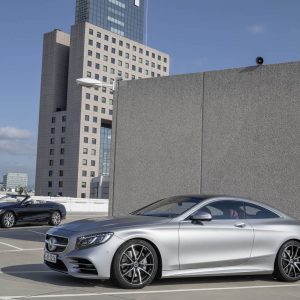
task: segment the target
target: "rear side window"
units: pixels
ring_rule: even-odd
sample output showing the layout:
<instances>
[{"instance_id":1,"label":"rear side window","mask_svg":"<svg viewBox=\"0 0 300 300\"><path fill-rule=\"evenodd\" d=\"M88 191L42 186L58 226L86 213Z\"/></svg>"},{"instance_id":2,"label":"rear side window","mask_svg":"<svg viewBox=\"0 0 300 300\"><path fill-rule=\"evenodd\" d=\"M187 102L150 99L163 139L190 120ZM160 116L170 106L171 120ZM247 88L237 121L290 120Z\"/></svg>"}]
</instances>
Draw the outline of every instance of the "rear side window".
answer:
<instances>
[{"instance_id":1,"label":"rear side window","mask_svg":"<svg viewBox=\"0 0 300 300\"><path fill-rule=\"evenodd\" d=\"M258 205L253 204L245 202L245 215L247 219L264 219L279 218L279 216L273 212L269 210Z\"/></svg>"}]
</instances>

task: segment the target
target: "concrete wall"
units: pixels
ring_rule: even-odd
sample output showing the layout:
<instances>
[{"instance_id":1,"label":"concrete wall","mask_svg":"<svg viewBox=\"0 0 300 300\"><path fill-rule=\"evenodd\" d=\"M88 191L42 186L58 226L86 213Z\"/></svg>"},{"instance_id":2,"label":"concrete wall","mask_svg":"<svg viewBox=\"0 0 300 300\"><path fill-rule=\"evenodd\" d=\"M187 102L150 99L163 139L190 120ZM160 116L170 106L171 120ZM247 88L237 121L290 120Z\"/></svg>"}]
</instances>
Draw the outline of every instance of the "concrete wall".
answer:
<instances>
[{"instance_id":1,"label":"concrete wall","mask_svg":"<svg viewBox=\"0 0 300 300\"><path fill-rule=\"evenodd\" d=\"M275 206L300 219L300 62L228 70L127 82L122 82L119 90L117 107L114 112L113 137L114 142L110 212L116 215L125 213L158 199L172 195L190 193L205 193L239 195L263 201Z\"/></svg>"}]
</instances>

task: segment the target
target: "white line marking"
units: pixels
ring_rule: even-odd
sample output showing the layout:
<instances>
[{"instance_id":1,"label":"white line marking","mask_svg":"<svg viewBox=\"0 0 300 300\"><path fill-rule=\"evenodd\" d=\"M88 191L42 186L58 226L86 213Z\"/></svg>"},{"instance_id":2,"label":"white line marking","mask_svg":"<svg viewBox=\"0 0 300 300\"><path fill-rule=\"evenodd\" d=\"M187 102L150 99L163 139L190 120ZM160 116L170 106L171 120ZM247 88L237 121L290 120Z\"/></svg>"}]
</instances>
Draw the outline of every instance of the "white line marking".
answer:
<instances>
[{"instance_id":1,"label":"white line marking","mask_svg":"<svg viewBox=\"0 0 300 300\"><path fill-rule=\"evenodd\" d=\"M30 232L34 233L45 236L47 234L43 233L37 231L31 230L27 230Z\"/></svg>"},{"instance_id":2,"label":"white line marking","mask_svg":"<svg viewBox=\"0 0 300 300\"><path fill-rule=\"evenodd\" d=\"M45 295L21 296L0 296L0 300L8 300L22 298L32 299L37 298L55 298L84 297L106 296L123 295L149 294L169 293L186 292L216 291L225 290L223 291L230 290L256 289L273 288L281 288L296 287L300 287L300 284L288 284L284 285L276 285L254 286L246 286L211 288L186 289L162 290L146 291L124 292L115 292L93 293L71 294L56 294L48 295L50 294Z\"/></svg>"},{"instance_id":3,"label":"white line marking","mask_svg":"<svg viewBox=\"0 0 300 300\"><path fill-rule=\"evenodd\" d=\"M2 244L9 247L16 249L20 251L20 250L24 250L23 249L9 244L2 242L0 242L0 244Z\"/></svg>"},{"instance_id":4,"label":"white line marking","mask_svg":"<svg viewBox=\"0 0 300 300\"><path fill-rule=\"evenodd\" d=\"M42 250L45 248L30 248L32 249L28 249L12 250L4 250L0 251L0 253L13 253L27 251L33 251Z\"/></svg>"}]
</instances>

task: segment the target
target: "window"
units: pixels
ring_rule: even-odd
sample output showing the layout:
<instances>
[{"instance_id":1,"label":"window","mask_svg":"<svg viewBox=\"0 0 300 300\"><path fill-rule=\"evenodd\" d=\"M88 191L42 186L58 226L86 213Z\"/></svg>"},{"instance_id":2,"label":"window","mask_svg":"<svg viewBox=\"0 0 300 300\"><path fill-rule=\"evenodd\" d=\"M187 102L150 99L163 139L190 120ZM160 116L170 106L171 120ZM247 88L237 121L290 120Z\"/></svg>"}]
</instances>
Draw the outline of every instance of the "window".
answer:
<instances>
[{"instance_id":1,"label":"window","mask_svg":"<svg viewBox=\"0 0 300 300\"><path fill-rule=\"evenodd\" d=\"M164 61L164 63L167 63L167 58L165 56Z\"/></svg>"},{"instance_id":2,"label":"window","mask_svg":"<svg viewBox=\"0 0 300 300\"><path fill-rule=\"evenodd\" d=\"M121 40L119 40L119 46L123 46L123 41Z\"/></svg>"},{"instance_id":3,"label":"window","mask_svg":"<svg viewBox=\"0 0 300 300\"><path fill-rule=\"evenodd\" d=\"M139 48L139 53L142 54L143 54L143 49L141 48Z\"/></svg>"},{"instance_id":4,"label":"window","mask_svg":"<svg viewBox=\"0 0 300 300\"><path fill-rule=\"evenodd\" d=\"M60 153L62 156L65 152L65 149L63 148L60 149Z\"/></svg>"},{"instance_id":5,"label":"window","mask_svg":"<svg viewBox=\"0 0 300 300\"><path fill-rule=\"evenodd\" d=\"M53 171L51 170L49 170L48 175L50 177L52 177L53 173Z\"/></svg>"},{"instance_id":6,"label":"window","mask_svg":"<svg viewBox=\"0 0 300 300\"><path fill-rule=\"evenodd\" d=\"M55 132L55 128L51 128L51 134L54 134Z\"/></svg>"},{"instance_id":7,"label":"window","mask_svg":"<svg viewBox=\"0 0 300 300\"><path fill-rule=\"evenodd\" d=\"M97 63L95 64L95 68L99 70L100 69L100 65L101 64Z\"/></svg>"},{"instance_id":8,"label":"window","mask_svg":"<svg viewBox=\"0 0 300 300\"><path fill-rule=\"evenodd\" d=\"M85 193L81 193L81 198L86 198L86 194Z\"/></svg>"},{"instance_id":9,"label":"window","mask_svg":"<svg viewBox=\"0 0 300 300\"><path fill-rule=\"evenodd\" d=\"M139 58L139 63L143 63L143 59L141 58Z\"/></svg>"},{"instance_id":10,"label":"window","mask_svg":"<svg viewBox=\"0 0 300 300\"><path fill-rule=\"evenodd\" d=\"M133 62L134 61L136 61L136 56L134 54L132 57Z\"/></svg>"},{"instance_id":11,"label":"window","mask_svg":"<svg viewBox=\"0 0 300 300\"><path fill-rule=\"evenodd\" d=\"M87 159L83 159L82 162L83 165L87 165Z\"/></svg>"},{"instance_id":12,"label":"window","mask_svg":"<svg viewBox=\"0 0 300 300\"><path fill-rule=\"evenodd\" d=\"M88 67L92 67L92 61L87 61L87 65Z\"/></svg>"},{"instance_id":13,"label":"window","mask_svg":"<svg viewBox=\"0 0 300 300\"><path fill-rule=\"evenodd\" d=\"M158 60L161 61L161 57L162 56L158 55Z\"/></svg>"},{"instance_id":14,"label":"window","mask_svg":"<svg viewBox=\"0 0 300 300\"><path fill-rule=\"evenodd\" d=\"M82 183L81 187L84 188L86 188L86 182L82 182Z\"/></svg>"},{"instance_id":15,"label":"window","mask_svg":"<svg viewBox=\"0 0 300 300\"><path fill-rule=\"evenodd\" d=\"M139 73L142 73L142 68L139 67L138 69Z\"/></svg>"},{"instance_id":16,"label":"window","mask_svg":"<svg viewBox=\"0 0 300 300\"><path fill-rule=\"evenodd\" d=\"M96 134L97 133L97 129L98 128L94 127L92 128L92 132Z\"/></svg>"},{"instance_id":17,"label":"window","mask_svg":"<svg viewBox=\"0 0 300 300\"><path fill-rule=\"evenodd\" d=\"M99 74L95 74L95 79L99 80Z\"/></svg>"},{"instance_id":18,"label":"window","mask_svg":"<svg viewBox=\"0 0 300 300\"><path fill-rule=\"evenodd\" d=\"M123 56L123 51L119 50L119 56Z\"/></svg>"},{"instance_id":19,"label":"window","mask_svg":"<svg viewBox=\"0 0 300 300\"><path fill-rule=\"evenodd\" d=\"M107 72L107 66L103 66L103 71L106 72Z\"/></svg>"},{"instance_id":20,"label":"window","mask_svg":"<svg viewBox=\"0 0 300 300\"><path fill-rule=\"evenodd\" d=\"M52 186L52 181L48 181L48 187L51 188Z\"/></svg>"},{"instance_id":21,"label":"window","mask_svg":"<svg viewBox=\"0 0 300 300\"><path fill-rule=\"evenodd\" d=\"M95 166L95 160L91 160L91 166Z\"/></svg>"},{"instance_id":22,"label":"window","mask_svg":"<svg viewBox=\"0 0 300 300\"><path fill-rule=\"evenodd\" d=\"M60 159L60 165L64 165L64 159Z\"/></svg>"},{"instance_id":23,"label":"window","mask_svg":"<svg viewBox=\"0 0 300 300\"><path fill-rule=\"evenodd\" d=\"M50 144L54 144L55 143L55 139L53 138L50 139Z\"/></svg>"},{"instance_id":24,"label":"window","mask_svg":"<svg viewBox=\"0 0 300 300\"><path fill-rule=\"evenodd\" d=\"M114 55L116 53L116 49L115 48L111 48L111 51Z\"/></svg>"},{"instance_id":25,"label":"window","mask_svg":"<svg viewBox=\"0 0 300 300\"><path fill-rule=\"evenodd\" d=\"M111 74L115 74L115 69L113 68L111 68L110 71Z\"/></svg>"},{"instance_id":26,"label":"window","mask_svg":"<svg viewBox=\"0 0 300 300\"><path fill-rule=\"evenodd\" d=\"M90 99L90 95L91 97L90 93L86 93L86 99Z\"/></svg>"},{"instance_id":27,"label":"window","mask_svg":"<svg viewBox=\"0 0 300 300\"><path fill-rule=\"evenodd\" d=\"M61 126L61 132L64 133L65 133L66 129L67 128L63 126L62 128Z\"/></svg>"},{"instance_id":28,"label":"window","mask_svg":"<svg viewBox=\"0 0 300 300\"><path fill-rule=\"evenodd\" d=\"M146 50L146 56L149 56L149 52L150 51Z\"/></svg>"},{"instance_id":29,"label":"window","mask_svg":"<svg viewBox=\"0 0 300 300\"><path fill-rule=\"evenodd\" d=\"M107 76L103 76L103 77L102 81L105 82L107 82Z\"/></svg>"},{"instance_id":30,"label":"window","mask_svg":"<svg viewBox=\"0 0 300 300\"><path fill-rule=\"evenodd\" d=\"M104 50L107 51L108 51L108 46L106 45L104 45Z\"/></svg>"},{"instance_id":31,"label":"window","mask_svg":"<svg viewBox=\"0 0 300 300\"><path fill-rule=\"evenodd\" d=\"M85 170L82 171L82 176L85 177L87 176L87 171Z\"/></svg>"},{"instance_id":32,"label":"window","mask_svg":"<svg viewBox=\"0 0 300 300\"><path fill-rule=\"evenodd\" d=\"M151 67L155 68L155 63L153 61L151 64Z\"/></svg>"},{"instance_id":33,"label":"window","mask_svg":"<svg viewBox=\"0 0 300 300\"><path fill-rule=\"evenodd\" d=\"M167 68L165 67L163 67L163 71L166 72L167 72Z\"/></svg>"},{"instance_id":34,"label":"window","mask_svg":"<svg viewBox=\"0 0 300 300\"><path fill-rule=\"evenodd\" d=\"M54 149L50 149L49 153L50 155L54 155Z\"/></svg>"},{"instance_id":35,"label":"window","mask_svg":"<svg viewBox=\"0 0 300 300\"><path fill-rule=\"evenodd\" d=\"M101 108L101 113L105 114L105 108Z\"/></svg>"},{"instance_id":36,"label":"window","mask_svg":"<svg viewBox=\"0 0 300 300\"><path fill-rule=\"evenodd\" d=\"M113 110L109 110L109 115L113 115Z\"/></svg>"},{"instance_id":37,"label":"window","mask_svg":"<svg viewBox=\"0 0 300 300\"><path fill-rule=\"evenodd\" d=\"M98 107L96 106L94 106L93 109L94 112L98 112Z\"/></svg>"},{"instance_id":38,"label":"window","mask_svg":"<svg viewBox=\"0 0 300 300\"><path fill-rule=\"evenodd\" d=\"M136 71L136 66L134 65L132 65L132 70L135 71Z\"/></svg>"},{"instance_id":39,"label":"window","mask_svg":"<svg viewBox=\"0 0 300 300\"><path fill-rule=\"evenodd\" d=\"M129 69L129 63L125 63L125 68Z\"/></svg>"},{"instance_id":40,"label":"window","mask_svg":"<svg viewBox=\"0 0 300 300\"><path fill-rule=\"evenodd\" d=\"M96 154L96 149L91 149L91 155L95 156Z\"/></svg>"},{"instance_id":41,"label":"window","mask_svg":"<svg viewBox=\"0 0 300 300\"><path fill-rule=\"evenodd\" d=\"M54 164L53 165L53 160L49 160L49 166L53 166Z\"/></svg>"},{"instance_id":42,"label":"window","mask_svg":"<svg viewBox=\"0 0 300 300\"><path fill-rule=\"evenodd\" d=\"M137 46L133 45L133 51L136 51L136 47Z\"/></svg>"},{"instance_id":43,"label":"window","mask_svg":"<svg viewBox=\"0 0 300 300\"><path fill-rule=\"evenodd\" d=\"M102 97L102 103L106 103L106 98L104 97Z\"/></svg>"},{"instance_id":44,"label":"window","mask_svg":"<svg viewBox=\"0 0 300 300\"><path fill-rule=\"evenodd\" d=\"M90 76L92 76L90 71L87 71L87 77L90 78L92 77Z\"/></svg>"},{"instance_id":45,"label":"window","mask_svg":"<svg viewBox=\"0 0 300 300\"><path fill-rule=\"evenodd\" d=\"M84 126L84 132L89 132L89 126Z\"/></svg>"},{"instance_id":46,"label":"window","mask_svg":"<svg viewBox=\"0 0 300 300\"><path fill-rule=\"evenodd\" d=\"M245 216L244 211L244 206L243 202L239 201L227 200L223 200L219 201L216 201L209 204L205 206L200 209L202 211L209 212L212 216L213 219L217 220L240 219L244 219Z\"/></svg>"},{"instance_id":47,"label":"window","mask_svg":"<svg viewBox=\"0 0 300 300\"><path fill-rule=\"evenodd\" d=\"M92 35L93 35L93 29L89 29L89 34Z\"/></svg>"},{"instance_id":48,"label":"window","mask_svg":"<svg viewBox=\"0 0 300 300\"><path fill-rule=\"evenodd\" d=\"M66 116L62 116L62 122L66 122Z\"/></svg>"},{"instance_id":49,"label":"window","mask_svg":"<svg viewBox=\"0 0 300 300\"><path fill-rule=\"evenodd\" d=\"M111 63L114 64L115 64L115 58L111 58Z\"/></svg>"},{"instance_id":50,"label":"window","mask_svg":"<svg viewBox=\"0 0 300 300\"><path fill-rule=\"evenodd\" d=\"M275 218L279 218L279 216L271 211L267 209L257 205L250 203L246 202L244 203L245 207L245 212L247 220L248 219L266 219Z\"/></svg>"},{"instance_id":51,"label":"window","mask_svg":"<svg viewBox=\"0 0 300 300\"><path fill-rule=\"evenodd\" d=\"M125 56L128 60L130 56L129 53L126 53Z\"/></svg>"},{"instance_id":52,"label":"window","mask_svg":"<svg viewBox=\"0 0 300 300\"><path fill-rule=\"evenodd\" d=\"M104 38L107 42L109 40L109 36L107 35L106 34Z\"/></svg>"},{"instance_id":53,"label":"window","mask_svg":"<svg viewBox=\"0 0 300 300\"><path fill-rule=\"evenodd\" d=\"M108 61L108 56L104 55L103 59L104 61Z\"/></svg>"},{"instance_id":54,"label":"window","mask_svg":"<svg viewBox=\"0 0 300 300\"><path fill-rule=\"evenodd\" d=\"M161 70L161 65L158 64L157 66L158 70Z\"/></svg>"},{"instance_id":55,"label":"window","mask_svg":"<svg viewBox=\"0 0 300 300\"><path fill-rule=\"evenodd\" d=\"M93 117L93 122L96 123L97 123L97 117Z\"/></svg>"},{"instance_id":56,"label":"window","mask_svg":"<svg viewBox=\"0 0 300 300\"><path fill-rule=\"evenodd\" d=\"M88 148L83 148L83 154L88 154Z\"/></svg>"},{"instance_id":57,"label":"window","mask_svg":"<svg viewBox=\"0 0 300 300\"><path fill-rule=\"evenodd\" d=\"M118 76L122 76L122 71L120 70L118 70Z\"/></svg>"},{"instance_id":58,"label":"window","mask_svg":"<svg viewBox=\"0 0 300 300\"><path fill-rule=\"evenodd\" d=\"M92 144L96 144L96 139L94 138L92 138Z\"/></svg>"},{"instance_id":59,"label":"window","mask_svg":"<svg viewBox=\"0 0 300 300\"><path fill-rule=\"evenodd\" d=\"M88 56L92 56L92 50L88 50Z\"/></svg>"},{"instance_id":60,"label":"window","mask_svg":"<svg viewBox=\"0 0 300 300\"><path fill-rule=\"evenodd\" d=\"M145 63L147 65L149 65L149 60L146 60Z\"/></svg>"},{"instance_id":61,"label":"window","mask_svg":"<svg viewBox=\"0 0 300 300\"><path fill-rule=\"evenodd\" d=\"M113 105L113 99L109 99L109 104L112 105Z\"/></svg>"},{"instance_id":62,"label":"window","mask_svg":"<svg viewBox=\"0 0 300 300\"><path fill-rule=\"evenodd\" d=\"M95 177L95 172L93 171L90 172L90 177Z\"/></svg>"},{"instance_id":63,"label":"window","mask_svg":"<svg viewBox=\"0 0 300 300\"><path fill-rule=\"evenodd\" d=\"M61 178L64 174L63 170L59 170L59 175Z\"/></svg>"},{"instance_id":64,"label":"window","mask_svg":"<svg viewBox=\"0 0 300 300\"><path fill-rule=\"evenodd\" d=\"M116 44L116 38L113 37L112 39L112 43Z\"/></svg>"},{"instance_id":65,"label":"window","mask_svg":"<svg viewBox=\"0 0 300 300\"><path fill-rule=\"evenodd\" d=\"M84 143L88 143L88 137L84 137Z\"/></svg>"},{"instance_id":66,"label":"window","mask_svg":"<svg viewBox=\"0 0 300 300\"><path fill-rule=\"evenodd\" d=\"M155 53L152 53L152 58L155 59Z\"/></svg>"},{"instance_id":67,"label":"window","mask_svg":"<svg viewBox=\"0 0 300 300\"><path fill-rule=\"evenodd\" d=\"M99 32L97 32L97 37L100 38L101 38L101 33Z\"/></svg>"},{"instance_id":68,"label":"window","mask_svg":"<svg viewBox=\"0 0 300 300\"><path fill-rule=\"evenodd\" d=\"M61 143L64 144L65 142L65 137L61 137Z\"/></svg>"},{"instance_id":69,"label":"window","mask_svg":"<svg viewBox=\"0 0 300 300\"><path fill-rule=\"evenodd\" d=\"M129 73L125 73L125 78L128 79L129 77Z\"/></svg>"},{"instance_id":70,"label":"window","mask_svg":"<svg viewBox=\"0 0 300 300\"><path fill-rule=\"evenodd\" d=\"M126 48L129 49L130 49L130 44L128 43L126 43Z\"/></svg>"},{"instance_id":71,"label":"window","mask_svg":"<svg viewBox=\"0 0 300 300\"><path fill-rule=\"evenodd\" d=\"M89 116L87 115L85 115L85 121L89 121Z\"/></svg>"},{"instance_id":72,"label":"window","mask_svg":"<svg viewBox=\"0 0 300 300\"><path fill-rule=\"evenodd\" d=\"M85 104L85 108L86 110L90 110L90 105L89 104Z\"/></svg>"},{"instance_id":73,"label":"window","mask_svg":"<svg viewBox=\"0 0 300 300\"><path fill-rule=\"evenodd\" d=\"M93 40L89 39L88 42L89 45L92 46L93 46Z\"/></svg>"},{"instance_id":74,"label":"window","mask_svg":"<svg viewBox=\"0 0 300 300\"><path fill-rule=\"evenodd\" d=\"M63 182L61 181L59 181L59 188L62 188L63 186Z\"/></svg>"},{"instance_id":75,"label":"window","mask_svg":"<svg viewBox=\"0 0 300 300\"><path fill-rule=\"evenodd\" d=\"M120 60L118 60L118 66L122 66L122 61Z\"/></svg>"},{"instance_id":76,"label":"window","mask_svg":"<svg viewBox=\"0 0 300 300\"><path fill-rule=\"evenodd\" d=\"M96 53L96 58L99 59L100 59L100 53Z\"/></svg>"}]
</instances>

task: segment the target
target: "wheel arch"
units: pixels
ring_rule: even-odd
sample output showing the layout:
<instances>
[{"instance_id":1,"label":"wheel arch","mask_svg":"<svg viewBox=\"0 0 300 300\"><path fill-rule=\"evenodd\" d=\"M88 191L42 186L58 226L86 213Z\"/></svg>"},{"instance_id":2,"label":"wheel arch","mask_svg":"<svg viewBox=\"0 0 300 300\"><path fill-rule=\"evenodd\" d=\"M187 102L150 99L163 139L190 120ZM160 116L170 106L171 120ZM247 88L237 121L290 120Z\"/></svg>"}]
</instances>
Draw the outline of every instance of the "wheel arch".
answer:
<instances>
[{"instance_id":1,"label":"wheel arch","mask_svg":"<svg viewBox=\"0 0 300 300\"><path fill-rule=\"evenodd\" d=\"M288 242L290 242L295 241L300 243L300 239L298 238L290 238L286 240L280 244L277 250L276 255L274 261L274 266L275 268L276 261L280 250L282 246Z\"/></svg>"}]
</instances>

